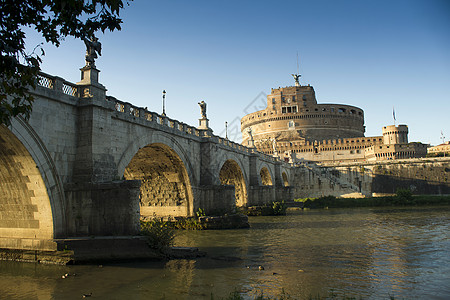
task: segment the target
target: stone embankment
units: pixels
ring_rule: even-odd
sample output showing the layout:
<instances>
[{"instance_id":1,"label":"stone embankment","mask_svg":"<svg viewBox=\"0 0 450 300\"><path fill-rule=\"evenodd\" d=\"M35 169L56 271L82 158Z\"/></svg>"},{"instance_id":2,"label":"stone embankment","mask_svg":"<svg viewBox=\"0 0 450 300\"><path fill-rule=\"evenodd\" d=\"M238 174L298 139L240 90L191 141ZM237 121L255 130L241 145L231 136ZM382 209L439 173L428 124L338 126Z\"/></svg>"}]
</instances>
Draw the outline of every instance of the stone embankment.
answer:
<instances>
[{"instance_id":1,"label":"stone embankment","mask_svg":"<svg viewBox=\"0 0 450 300\"><path fill-rule=\"evenodd\" d=\"M377 162L361 162L319 165L311 163L295 168L293 187L294 198L312 198L330 195L338 197L365 197L391 195L395 194L398 189L410 189L414 194L445 195L450 194L450 158L425 158L383 161Z\"/></svg>"}]
</instances>

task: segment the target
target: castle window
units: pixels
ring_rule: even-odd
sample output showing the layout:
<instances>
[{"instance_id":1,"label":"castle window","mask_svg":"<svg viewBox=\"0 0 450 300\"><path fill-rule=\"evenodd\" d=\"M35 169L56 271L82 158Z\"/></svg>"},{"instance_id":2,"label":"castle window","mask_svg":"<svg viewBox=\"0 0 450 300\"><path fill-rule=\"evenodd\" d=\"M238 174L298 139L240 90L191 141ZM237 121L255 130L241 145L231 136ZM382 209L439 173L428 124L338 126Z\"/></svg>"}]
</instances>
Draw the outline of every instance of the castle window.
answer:
<instances>
[{"instance_id":1,"label":"castle window","mask_svg":"<svg viewBox=\"0 0 450 300\"><path fill-rule=\"evenodd\" d=\"M322 111L326 111L326 108L322 108Z\"/></svg>"},{"instance_id":2,"label":"castle window","mask_svg":"<svg viewBox=\"0 0 450 300\"><path fill-rule=\"evenodd\" d=\"M307 102L305 100L303 103L304 108L305 107L307 106Z\"/></svg>"},{"instance_id":3,"label":"castle window","mask_svg":"<svg viewBox=\"0 0 450 300\"><path fill-rule=\"evenodd\" d=\"M292 112L292 107L287 107L287 112L290 113Z\"/></svg>"},{"instance_id":4,"label":"castle window","mask_svg":"<svg viewBox=\"0 0 450 300\"><path fill-rule=\"evenodd\" d=\"M306 96L304 94L302 99L305 101L306 100Z\"/></svg>"},{"instance_id":5,"label":"castle window","mask_svg":"<svg viewBox=\"0 0 450 300\"><path fill-rule=\"evenodd\" d=\"M331 112L334 112L335 110L334 106L333 108L332 106L330 109Z\"/></svg>"},{"instance_id":6,"label":"castle window","mask_svg":"<svg viewBox=\"0 0 450 300\"><path fill-rule=\"evenodd\" d=\"M352 109L351 111L350 109L350 114L355 114L356 112L356 111Z\"/></svg>"},{"instance_id":7,"label":"castle window","mask_svg":"<svg viewBox=\"0 0 450 300\"><path fill-rule=\"evenodd\" d=\"M272 98L272 103L275 104L276 102L275 98Z\"/></svg>"},{"instance_id":8,"label":"castle window","mask_svg":"<svg viewBox=\"0 0 450 300\"><path fill-rule=\"evenodd\" d=\"M286 107L282 107L282 113L286 113Z\"/></svg>"},{"instance_id":9,"label":"castle window","mask_svg":"<svg viewBox=\"0 0 450 300\"><path fill-rule=\"evenodd\" d=\"M291 121L288 122L288 127L290 128L294 128L295 126L295 122L291 120ZM291 145L292 147L292 142Z\"/></svg>"},{"instance_id":10,"label":"castle window","mask_svg":"<svg viewBox=\"0 0 450 300\"><path fill-rule=\"evenodd\" d=\"M346 109L342 108L340 108L339 107L338 112L343 113L347 112L346 111Z\"/></svg>"},{"instance_id":11,"label":"castle window","mask_svg":"<svg viewBox=\"0 0 450 300\"><path fill-rule=\"evenodd\" d=\"M315 107L315 111L318 111L317 107L316 109Z\"/></svg>"},{"instance_id":12,"label":"castle window","mask_svg":"<svg viewBox=\"0 0 450 300\"><path fill-rule=\"evenodd\" d=\"M295 96L292 96L292 101L295 102L296 100Z\"/></svg>"},{"instance_id":13,"label":"castle window","mask_svg":"<svg viewBox=\"0 0 450 300\"><path fill-rule=\"evenodd\" d=\"M292 112L295 113L297 113L297 106L293 106L292 108Z\"/></svg>"},{"instance_id":14,"label":"castle window","mask_svg":"<svg viewBox=\"0 0 450 300\"><path fill-rule=\"evenodd\" d=\"M285 102L285 97L281 97L282 102Z\"/></svg>"}]
</instances>

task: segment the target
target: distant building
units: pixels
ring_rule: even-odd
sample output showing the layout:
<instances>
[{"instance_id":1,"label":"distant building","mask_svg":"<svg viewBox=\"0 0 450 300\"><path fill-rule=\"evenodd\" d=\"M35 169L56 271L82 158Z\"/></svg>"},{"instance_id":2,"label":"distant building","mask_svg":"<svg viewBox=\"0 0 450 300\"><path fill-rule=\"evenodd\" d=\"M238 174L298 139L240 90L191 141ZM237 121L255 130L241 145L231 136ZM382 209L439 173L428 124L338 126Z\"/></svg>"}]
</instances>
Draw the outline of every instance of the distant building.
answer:
<instances>
[{"instance_id":1,"label":"distant building","mask_svg":"<svg viewBox=\"0 0 450 300\"><path fill-rule=\"evenodd\" d=\"M364 137L365 128L363 110L357 107L343 104L318 104L315 96L315 92L312 86L295 85L271 90L271 94L267 96L267 109L248 114L241 119L241 130L243 137L243 145L256 147L260 152L280 157L287 161L295 162L302 161L312 161L324 163L333 163L349 161L353 162L424 157L427 152L427 145L419 143L408 143L408 127L404 125L392 125L383 127L382 136Z\"/></svg>"},{"instance_id":2,"label":"distant building","mask_svg":"<svg viewBox=\"0 0 450 300\"><path fill-rule=\"evenodd\" d=\"M427 153L432 156L435 155L443 155L450 156L450 141L448 141L444 143L436 146L430 147L427 149Z\"/></svg>"}]
</instances>

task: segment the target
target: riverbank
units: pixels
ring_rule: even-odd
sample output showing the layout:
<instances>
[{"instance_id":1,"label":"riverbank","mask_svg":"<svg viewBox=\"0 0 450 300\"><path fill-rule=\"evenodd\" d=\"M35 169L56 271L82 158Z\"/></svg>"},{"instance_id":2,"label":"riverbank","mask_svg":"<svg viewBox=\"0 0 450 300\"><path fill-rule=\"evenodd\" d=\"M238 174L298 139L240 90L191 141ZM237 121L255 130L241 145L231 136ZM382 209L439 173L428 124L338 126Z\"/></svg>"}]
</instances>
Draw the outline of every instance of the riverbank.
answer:
<instances>
[{"instance_id":1,"label":"riverbank","mask_svg":"<svg viewBox=\"0 0 450 300\"><path fill-rule=\"evenodd\" d=\"M0 249L0 260L7 261L28 262L32 263L56 265L91 264L122 262L129 261L161 261L173 259L192 259L205 256L205 252L201 251L196 247L173 247L172 245L163 247L151 247L148 243L147 237L141 236L133 236L125 237L84 237L68 239L62 239L56 240L59 249L55 251L21 250L15 249Z\"/></svg>"},{"instance_id":2,"label":"riverbank","mask_svg":"<svg viewBox=\"0 0 450 300\"><path fill-rule=\"evenodd\" d=\"M370 207L408 206L415 206L450 205L450 195L412 195L407 192L401 192L393 196L358 198L337 198L333 196L328 196L317 198L296 199L295 201L298 202L303 203L303 208L347 208Z\"/></svg>"}]
</instances>

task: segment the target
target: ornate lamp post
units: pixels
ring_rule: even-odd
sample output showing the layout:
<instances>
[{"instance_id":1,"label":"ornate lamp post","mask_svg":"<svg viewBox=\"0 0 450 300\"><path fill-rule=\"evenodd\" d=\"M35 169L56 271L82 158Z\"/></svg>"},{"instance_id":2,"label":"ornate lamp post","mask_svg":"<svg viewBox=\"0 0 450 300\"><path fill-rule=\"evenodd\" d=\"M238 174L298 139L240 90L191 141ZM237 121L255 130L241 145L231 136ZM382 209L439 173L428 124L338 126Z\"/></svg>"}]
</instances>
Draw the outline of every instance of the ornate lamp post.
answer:
<instances>
[{"instance_id":1,"label":"ornate lamp post","mask_svg":"<svg viewBox=\"0 0 450 300\"><path fill-rule=\"evenodd\" d=\"M162 116L166 116L165 109L165 100L166 92L167 91L163 90L162 95L163 107Z\"/></svg>"}]
</instances>

